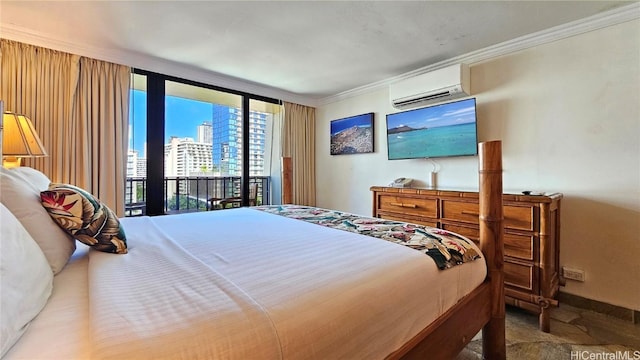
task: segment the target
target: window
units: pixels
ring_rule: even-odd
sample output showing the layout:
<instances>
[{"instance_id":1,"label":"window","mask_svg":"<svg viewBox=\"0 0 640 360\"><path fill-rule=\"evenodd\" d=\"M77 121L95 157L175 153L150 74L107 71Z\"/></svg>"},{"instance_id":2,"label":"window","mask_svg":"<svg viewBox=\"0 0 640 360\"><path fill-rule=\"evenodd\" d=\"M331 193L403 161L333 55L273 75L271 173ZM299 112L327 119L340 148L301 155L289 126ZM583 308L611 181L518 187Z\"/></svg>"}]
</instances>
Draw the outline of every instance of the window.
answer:
<instances>
[{"instance_id":1,"label":"window","mask_svg":"<svg viewBox=\"0 0 640 360\"><path fill-rule=\"evenodd\" d=\"M239 196L248 201L249 183L259 183L259 203L269 203L273 179L279 185L279 161L270 161L274 152L273 145L279 146L279 125L273 125L279 121L280 108L279 101L258 96L236 92L136 69L132 83L127 183L127 215L175 213L189 211L207 210L209 198ZM144 172L136 171L144 167Z\"/></svg>"}]
</instances>

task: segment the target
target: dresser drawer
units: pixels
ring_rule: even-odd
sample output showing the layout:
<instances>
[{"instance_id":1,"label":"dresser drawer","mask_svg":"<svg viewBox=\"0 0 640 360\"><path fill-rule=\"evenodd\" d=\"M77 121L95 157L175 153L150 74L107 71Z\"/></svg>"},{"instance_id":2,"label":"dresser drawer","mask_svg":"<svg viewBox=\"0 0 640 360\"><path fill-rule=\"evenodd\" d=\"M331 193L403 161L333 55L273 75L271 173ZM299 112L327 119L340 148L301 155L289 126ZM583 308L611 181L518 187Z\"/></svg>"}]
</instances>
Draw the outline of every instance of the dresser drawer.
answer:
<instances>
[{"instance_id":1,"label":"dresser drawer","mask_svg":"<svg viewBox=\"0 0 640 360\"><path fill-rule=\"evenodd\" d=\"M479 207L478 203L471 202L467 202L452 200L442 200L442 218L444 219L465 222L472 224L479 224Z\"/></svg>"},{"instance_id":2,"label":"dresser drawer","mask_svg":"<svg viewBox=\"0 0 640 360\"><path fill-rule=\"evenodd\" d=\"M437 218L438 200L429 198L418 198L405 196L381 195L379 198L379 210L386 212L390 212L428 217L433 218ZM385 215L385 219L389 216Z\"/></svg>"},{"instance_id":3,"label":"dresser drawer","mask_svg":"<svg viewBox=\"0 0 640 360\"><path fill-rule=\"evenodd\" d=\"M525 206L503 205L504 226L505 228L516 229L530 231L534 231L534 217L535 211L533 206Z\"/></svg>"},{"instance_id":4,"label":"dresser drawer","mask_svg":"<svg viewBox=\"0 0 640 360\"><path fill-rule=\"evenodd\" d=\"M479 224L479 203L467 202L452 200L442 200L442 218L456 221L465 222L472 224ZM533 206L525 206L503 205L504 228L530 231L534 231L534 217L535 211Z\"/></svg>"},{"instance_id":5,"label":"dresser drawer","mask_svg":"<svg viewBox=\"0 0 640 360\"><path fill-rule=\"evenodd\" d=\"M532 261L534 260L534 236L509 233L505 232L503 237L504 247L504 255L520 259ZM474 241L479 247L479 229L474 227L468 226L453 225L453 224L444 223L441 225L442 229L460 234Z\"/></svg>"},{"instance_id":6,"label":"dresser drawer","mask_svg":"<svg viewBox=\"0 0 640 360\"><path fill-rule=\"evenodd\" d=\"M381 214L381 218L388 220L398 221L403 222L410 223L438 228L438 224L437 220L424 219L415 217L407 216L396 216L384 213L386 214Z\"/></svg>"},{"instance_id":7,"label":"dresser drawer","mask_svg":"<svg viewBox=\"0 0 640 360\"><path fill-rule=\"evenodd\" d=\"M505 280L505 284L532 291L534 282L534 269L533 265L517 263L509 261L505 261L504 264Z\"/></svg>"},{"instance_id":8,"label":"dresser drawer","mask_svg":"<svg viewBox=\"0 0 640 360\"><path fill-rule=\"evenodd\" d=\"M466 237L474 241L478 246L479 242L479 229L474 227L454 225L450 224L443 223L441 227L445 230L457 233Z\"/></svg>"},{"instance_id":9,"label":"dresser drawer","mask_svg":"<svg viewBox=\"0 0 640 360\"><path fill-rule=\"evenodd\" d=\"M504 255L525 260L534 261L534 241L535 237L530 235L514 234L515 233L504 232Z\"/></svg>"}]
</instances>

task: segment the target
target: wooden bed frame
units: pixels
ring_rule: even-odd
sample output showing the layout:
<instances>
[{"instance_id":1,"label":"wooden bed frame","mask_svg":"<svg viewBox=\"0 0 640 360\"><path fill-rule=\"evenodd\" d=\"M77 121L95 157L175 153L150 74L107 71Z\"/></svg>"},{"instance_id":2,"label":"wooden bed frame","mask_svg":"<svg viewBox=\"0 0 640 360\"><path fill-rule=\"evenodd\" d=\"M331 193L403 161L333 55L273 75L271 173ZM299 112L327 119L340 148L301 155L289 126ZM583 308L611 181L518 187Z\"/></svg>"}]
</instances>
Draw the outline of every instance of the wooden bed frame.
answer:
<instances>
[{"instance_id":1,"label":"wooden bed frame","mask_svg":"<svg viewBox=\"0 0 640 360\"><path fill-rule=\"evenodd\" d=\"M502 153L500 141L479 143L479 201L480 247L487 262L487 277L483 283L400 348L386 358L389 359L454 359L479 331L482 329L483 359L497 360L506 359L504 282L503 261L503 215L502 192ZM292 167L291 158L283 158L283 203L292 203Z\"/></svg>"},{"instance_id":2,"label":"wooden bed frame","mask_svg":"<svg viewBox=\"0 0 640 360\"><path fill-rule=\"evenodd\" d=\"M415 336L395 352L387 356L387 359L454 359L478 332L482 329L483 359L497 360L506 359L505 327L504 277L503 268L503 225L501 141L492 141L479 144L479 193L480 246L487 264L487 277L483 283ZM291 179L286 182L289 188L282 190L291 198ZM287 168L289 177L291 169Z\"/></svg>"}]
</instances>

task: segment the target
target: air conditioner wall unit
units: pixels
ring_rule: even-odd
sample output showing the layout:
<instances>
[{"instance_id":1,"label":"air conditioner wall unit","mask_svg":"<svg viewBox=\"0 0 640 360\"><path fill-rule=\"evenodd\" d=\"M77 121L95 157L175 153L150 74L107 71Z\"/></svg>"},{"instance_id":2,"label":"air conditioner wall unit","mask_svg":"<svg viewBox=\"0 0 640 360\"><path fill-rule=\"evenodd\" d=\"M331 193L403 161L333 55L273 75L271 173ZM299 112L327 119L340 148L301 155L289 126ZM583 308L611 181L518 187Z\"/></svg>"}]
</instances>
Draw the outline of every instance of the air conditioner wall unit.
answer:
<instances>
[{"instance_id":1,"label":"air conditioner wall unit","mask_svg":"<svg viewBox=\"0 0 640 360\"><path fill-rule=\"evenodd\" d=\"M401 109L405 109L424 106L435 103L452 100L470 95L470 84L469 67L465 64L456 64L431 72L423 74L391 84L389 88L390 100L394 108Z\"/></svg>"}]
</instances>

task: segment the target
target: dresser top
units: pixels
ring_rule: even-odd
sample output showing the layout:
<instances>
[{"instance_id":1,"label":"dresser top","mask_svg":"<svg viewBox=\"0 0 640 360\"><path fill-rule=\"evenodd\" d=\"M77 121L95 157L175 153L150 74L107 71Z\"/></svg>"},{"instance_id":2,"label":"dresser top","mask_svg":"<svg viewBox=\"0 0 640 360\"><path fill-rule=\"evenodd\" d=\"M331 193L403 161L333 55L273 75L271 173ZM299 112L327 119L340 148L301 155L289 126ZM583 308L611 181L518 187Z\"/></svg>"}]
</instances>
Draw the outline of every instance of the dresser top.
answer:
<instances>
[{"instance_id":1,"label":"dresser top","mask_svg":"<svg viewBox=\"0 0 640 360\"><path fill-rule=\"evenodd\" d=\"M473 199L478 199L479 195L477 191L456 190L442 189L418 188L401 188L382 186L372 186L369 190L377 192L411 194L428 195L442 197L464 198ZM514 201L543 202L551 202L562 198L562 193L551 193L537 194L537 193L526 195L519 193L507 193L509 192L503 194L503 200Z\"/></svg>"}]
</instances>

